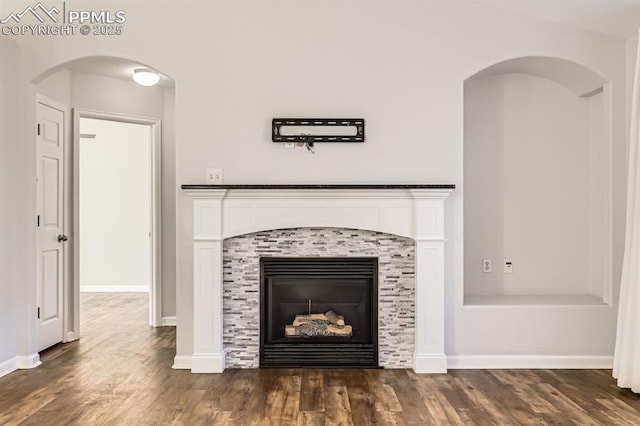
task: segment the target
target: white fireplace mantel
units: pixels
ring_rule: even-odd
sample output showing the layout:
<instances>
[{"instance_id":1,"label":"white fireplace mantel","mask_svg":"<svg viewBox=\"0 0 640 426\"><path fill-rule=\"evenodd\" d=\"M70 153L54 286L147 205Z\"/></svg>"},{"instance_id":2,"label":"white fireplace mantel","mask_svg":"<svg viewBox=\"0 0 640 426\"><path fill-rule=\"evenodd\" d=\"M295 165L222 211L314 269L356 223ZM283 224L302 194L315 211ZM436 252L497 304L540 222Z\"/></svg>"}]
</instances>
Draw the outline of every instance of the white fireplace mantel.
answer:
<instances>
[{"instance_id":1,"label":"white fireplace mantel","mask_svg":"<svg viewBox=\"0 0 640 426\"><path fill-rule=\"evenodd\" d=\"M444 348L444 200L454 190L454 185L327 185L184 185L183 188L193 200L194 227L193 236L194 281L193 286L193 351L190 364L192 373L220 373L224 371L223 320L223 240L234 236L266 230L308 227L329 227L359 229L389 233L412 238L415 242L415 278L416 282L415 309L415 348L413 367L416 373L441 373L447 371L447 361Z\"/></svg>"}]
</instances>

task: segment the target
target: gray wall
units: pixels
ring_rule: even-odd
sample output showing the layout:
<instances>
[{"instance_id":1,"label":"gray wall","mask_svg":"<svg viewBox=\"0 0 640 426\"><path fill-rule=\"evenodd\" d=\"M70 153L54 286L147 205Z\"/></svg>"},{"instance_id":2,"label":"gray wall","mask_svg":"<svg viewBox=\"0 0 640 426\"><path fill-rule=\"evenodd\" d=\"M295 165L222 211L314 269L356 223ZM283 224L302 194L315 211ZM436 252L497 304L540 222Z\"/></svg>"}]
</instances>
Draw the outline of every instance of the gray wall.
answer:
<instances>
[{"instance_id":1,"label":"gray wall","mask_svg":"<svg viewBox=\"0 0 640 426\"><path fill-rule=\"evenodd\" d=\"M14 65L17 59L15 46L12 42L5 39L0 39L0 49L2 56L0 63L0 376L3 372L2 363L12 359L17 353L17 342L16 289L18 284L16 271L17 259L17 210L16 199L19 189L19 182L14 177L15 165L15 146L18 142L15 124L18 118L17 113L16 97L17 71Z\"/></svg>"},{"instance_id":2,"label":"gray wall","mask_svg":"<svg viewBox=\"0 0 640 426\"><path fill-rule=\"evenodd\" d=\"M176 316L176 234L176 192L179 186L176 179L175 94L174 88L165 88L164 93L162 133L162 222L163 229L162 242L163 259L162 268L163 274L162 313L163 317L169 317Z\"/></svg>"}]
</instances>

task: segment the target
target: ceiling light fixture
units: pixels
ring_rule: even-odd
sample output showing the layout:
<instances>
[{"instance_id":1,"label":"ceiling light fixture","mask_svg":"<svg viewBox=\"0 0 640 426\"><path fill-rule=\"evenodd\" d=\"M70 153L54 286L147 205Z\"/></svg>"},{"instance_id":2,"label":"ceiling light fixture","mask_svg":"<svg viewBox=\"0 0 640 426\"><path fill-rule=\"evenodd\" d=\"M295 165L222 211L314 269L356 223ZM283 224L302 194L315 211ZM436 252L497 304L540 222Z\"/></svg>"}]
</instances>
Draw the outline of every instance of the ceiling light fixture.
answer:
<instances>
[{"instance_id":1,"label":"ceiling light fixture","mask_svg":"<svg viewBox=\"0 0 640 426\"><path fill-rule=\"evenodd\" d=\"M158 83L160 79L160 75L156 72L152 70L145 68L139 68L134 70L133 77L134 81L139 84L143 86L153 86Z\"/></svg>"}]
</instances>

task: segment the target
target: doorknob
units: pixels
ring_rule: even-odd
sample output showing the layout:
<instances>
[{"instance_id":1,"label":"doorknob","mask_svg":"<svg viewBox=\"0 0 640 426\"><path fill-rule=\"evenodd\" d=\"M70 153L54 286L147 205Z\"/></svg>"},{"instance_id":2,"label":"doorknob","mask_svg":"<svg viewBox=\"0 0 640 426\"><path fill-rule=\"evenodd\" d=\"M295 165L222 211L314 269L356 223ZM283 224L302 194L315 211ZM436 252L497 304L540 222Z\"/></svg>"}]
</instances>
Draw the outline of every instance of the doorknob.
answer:
<instances>
[{"instance_id":1,"label":"doorknob","mask_svg":"<svg viewBox=\"0 0 640 426\"><path fill-rule=\"evenodd\" d=\"M68 237L65 235L59 234L57 238L58 242L63 242L68 240Z\"/></svg>"}]
</instances>

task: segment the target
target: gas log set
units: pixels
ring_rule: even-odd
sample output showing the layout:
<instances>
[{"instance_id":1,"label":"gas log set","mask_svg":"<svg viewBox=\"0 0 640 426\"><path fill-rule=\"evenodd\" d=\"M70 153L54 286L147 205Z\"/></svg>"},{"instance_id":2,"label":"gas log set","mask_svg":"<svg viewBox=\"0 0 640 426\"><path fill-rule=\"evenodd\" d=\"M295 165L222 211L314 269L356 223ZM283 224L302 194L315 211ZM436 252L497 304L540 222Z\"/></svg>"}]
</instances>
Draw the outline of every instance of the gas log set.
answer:
<instances>
[{"instance_id":1,"label":"gas log set","mask_svg":"<svg viewBox=\"0 0 640 426\"><path fill-rule=\"evenodd\" d=\"M285 325L285 335L288 337L305 337L328 336L344 336L348 337L352 336L352 325L345 325L344 316L335 314L332 310L323 314L319 313L306 315L296 315L292 325Z\"/></svg>"}]
</instances>

